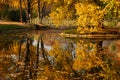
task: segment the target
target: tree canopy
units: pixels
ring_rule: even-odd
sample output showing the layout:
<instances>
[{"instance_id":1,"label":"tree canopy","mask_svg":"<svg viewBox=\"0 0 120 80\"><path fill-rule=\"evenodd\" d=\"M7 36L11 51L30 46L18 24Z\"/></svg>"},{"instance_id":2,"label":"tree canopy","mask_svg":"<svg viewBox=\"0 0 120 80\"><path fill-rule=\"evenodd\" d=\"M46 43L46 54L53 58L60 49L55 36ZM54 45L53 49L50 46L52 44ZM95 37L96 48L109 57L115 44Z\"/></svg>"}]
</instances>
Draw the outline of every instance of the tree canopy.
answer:
<instances>
[{"instance_id":1,"label":"tree canopy","mask_svg":"<svg viewBox=\"0 0 120 80\"><path fill-rule=\"evenodd\" d=\"M60 0L62 1L56 0L52 0L54 1L50 3L52 3L54 8L53 7L53 11L51 11L50 17L51 17L54 23L54 24L59 25L63 24L62 23L62 20L67 19L72 19L76 20L76 23L78 27L78 31L80 32L84 31L83 32L87 31L85 32L91 32L99 30L102 28L103 22L106 19L111 19L118 18L120 13L119 6L120 8L120 1L118 0L83 0L85 1L81 0Z\"/></svg>"}]
</instances>

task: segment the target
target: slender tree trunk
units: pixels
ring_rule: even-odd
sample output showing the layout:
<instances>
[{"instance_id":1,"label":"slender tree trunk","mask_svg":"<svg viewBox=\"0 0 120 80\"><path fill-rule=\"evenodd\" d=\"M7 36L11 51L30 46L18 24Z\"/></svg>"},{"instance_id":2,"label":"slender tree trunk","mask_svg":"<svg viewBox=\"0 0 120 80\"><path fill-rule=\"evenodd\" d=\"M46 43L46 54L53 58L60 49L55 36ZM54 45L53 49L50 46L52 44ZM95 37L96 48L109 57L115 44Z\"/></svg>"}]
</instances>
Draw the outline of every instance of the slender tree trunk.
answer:
<instances>
[{"instance_id":1,"label":"slender tree trunk","mask_svg":"<svg viewBox=\"0 0 120 80\"><path fill-rule=\"evenodd\" d=\"M44 45L42 37L41 40L41 49L44 60L46 60L44 49Z\"/></svg>"},{"instance_id":2,"label":"slender tree trunk","mask_svg":"<svg viewBox=\"0 0 120 80\"><path fill-rule=\"evenodd\" d=\"M30 76L30 71L29 73L30 69L30 44L31 44L29 39L27 38L26 48L25 59L25 68L24 66L25 76L26 80L29 80Z\"/></svg>"},{"instance_id":3,"label":"slender tree trunk","mask_svg":"<svg viewBox=\"0 0 120 80\"><path fill-rule=\"evenodd\" d=\"M40 22L42 23L42 22L44 15L43 15L45 11L45 6L46 6L44 1L41 13L41 18Z\"/></svg>"},{"instance_id":4,"label":"slender tree trunk","mask_svg":"<svg viewBox=\"0 0 120 80\"><path fill-rule=\"evenodd\" d=\"M43 20L43 16L41 16L40 22L41 24Z\"/></svg>"},{"instance_id":5,"label":"slender tree trunk","mask_svg":"<svg viewBox=\"0 0 120 80\"><path fill-rule=\"evenodd\" d=\"M27 23L31 24L30 23L31 15L31 1L29 0L27 0Z\"/></svg>"},{"instance_id":6,"label":"slender tree trunk","mask_svg":"<svg viewBox=\"0 0 120 80\"><path fill-rule=\"evenodd\" d=\"M38 18L39 24L41 22L40 19L41 18L40 13L40 0L38 0Z\"/></svg>"},{"instance_id":7,"label":"slender tree trunk","mask_svg":"<svg viewBox=\"0 0 120 80\"><path fill-rule=\"evenodd\" d=\"M19 0L20 12L20 21L23 22L22 13L22 0Z\"/></svg>"},{"instance_id":8,"label":"slender tree trunk","mask_svg":"<svg viewBox=\"0 0 120 80\"><path fill-rule=\"evenodd\" d=\"M1 18L1 12L0 14L0 20Z\"/></svg>"},{"instance_id":9,"label":"slender tree trunk","mask_svg":"<svg viewBox=\"0 0 120 80\"><path fill-rule=\"evenodd\" d=\"M39 48L40 36L37 43L37 48L36 53L37 51L36 57L37 55L36 65L36 69L35 74L36 80L37 78L38 69L39 63Z\"/></svg>"}]
</instances>

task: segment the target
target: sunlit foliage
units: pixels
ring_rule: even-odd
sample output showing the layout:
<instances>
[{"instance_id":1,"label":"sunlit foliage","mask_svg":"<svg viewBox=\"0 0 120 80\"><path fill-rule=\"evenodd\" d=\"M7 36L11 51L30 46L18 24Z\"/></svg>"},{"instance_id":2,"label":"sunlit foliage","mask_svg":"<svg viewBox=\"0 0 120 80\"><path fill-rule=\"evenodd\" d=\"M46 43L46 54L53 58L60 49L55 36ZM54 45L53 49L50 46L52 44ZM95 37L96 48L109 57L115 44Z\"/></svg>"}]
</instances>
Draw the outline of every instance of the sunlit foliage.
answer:
<instances>
[{"instance_id":1,"label":"sunlit foliage","mask_svg":"<svg viewBox=\"0 0 120 80\"><path fill-rule=\"evenodd\" d=\"M100 2L102 5L98 5L99 3L98 1L97 5L95 2L91 2L93 3L89 2L77 3L76 6L77 13L79 17L78 18L77 22L78 26L78 31L81 33L88 33L100 30L103 26L103 21L108 18L111 19L109 18L113 19L114 17L120 15L118 14L119 12L117 11L120 11L118 8L119 8L120 2L115 0L106 0L108 1L102 0L102 2Z\"/></svg>"},{"instance_id":2,"label":"sunlit foliage","mask_svg":"<svg viewBox=\"0 0 120 80\"><path fill-rule=\"evenodd\" d=\"M51 4L50 2L52 9L50 15L51 18L53 22L56 26L64 26L61 24L65 21L63 20L71 20L75 18L75 5L74 7L75 3L76 2L78 1L70 0L60 0L62 1L57 0L53 0L52 2L51 0Z\"/></svg>"},{"instance_id":3,"label":"sunlit foliage","mask_svg":"<svg viewBox=\"0 0 120 80\"><path fill-rule=\"evenodd\" d=\"M99 26L101 22L101 21L103 18L103 13L100 8L100 7L95 4L96 3L90 3L92 4L85 2L87 3L80 3L76 4L76 8L78 16L79 16L77 21L78 27L78 31L81 33L87 32L88 33L94 31L95 31L101 27Z\"/></svg>"},{"instance_id":4,"label":"sunlit foliage","mask_svg":"<svg viewBox=\"0 0 120 80\"><path fill-rule=\"evenodd\" d=\"M68 19L69 21L69 19L74 20L72 19L76 20L77 19L78 32L79 31L81 33L89 33L99 31L103 26L103 24L104 20L108 20L118 18L119 14L120 1L116 0L96 0L98 1L92 0L83 0L85 1L79 0L74 1L72 0L66 0L68 1L64 0L58 1L59 0L55 0L51 1L52 2L50 3L54 5L52 5L53 11L51 11L50 17L52 18L53 22L56 26L63 26L62 24L64 21L64 19Z\"/></svg>"},{"instance_id":5,"label":"sunlit foliage","mask_svg":"<svg viewBox=\"0 0 120 80\"><path fill-rule=\"evenodd\" d=\"M115 19L120 17L120 1L118 0L101 0L105 2L103 3L106 4L106 9L105 7L106 10L105 11L107 12L106 17L106 19L110 20Z\"/></svg>"},{"instance_id":6,"label":"sunlit foliage","mask_svg":"<svg viewBox=\"0 0 120 80\"><path fill-rule=\"evenodd\" d=\"M39 0L30 0L30 7L31 13L33 17L40 16L38 15L37 14L39 10L41 18L42 21L42 18L50 13L49 15L52 20L53 24L58 27L59 26L64 26L63 24L65 20L72 20L76 21L76 23L78 27L78 31L81 33L85 32L88 33L96 31L98 31L101 27L102 29L103 21L106 20L118 19L120 14L120 1L118 0L40 0L40 4L38 5L38 1ZM20 3L19 0L2 0L0 1L1 7L1 9L3 9L2 7L8 6L8 8L10 7L14 7L14 9L18 9L20 7ZM22 8L26 10L28 9L27 4L27 0L23 0L22 3ZM39 9L38 10L38 6L41 8ZM28 16L27 14L26 16ZM12 4L14 5L11 5Z\"/></svg>"}]
</instances>

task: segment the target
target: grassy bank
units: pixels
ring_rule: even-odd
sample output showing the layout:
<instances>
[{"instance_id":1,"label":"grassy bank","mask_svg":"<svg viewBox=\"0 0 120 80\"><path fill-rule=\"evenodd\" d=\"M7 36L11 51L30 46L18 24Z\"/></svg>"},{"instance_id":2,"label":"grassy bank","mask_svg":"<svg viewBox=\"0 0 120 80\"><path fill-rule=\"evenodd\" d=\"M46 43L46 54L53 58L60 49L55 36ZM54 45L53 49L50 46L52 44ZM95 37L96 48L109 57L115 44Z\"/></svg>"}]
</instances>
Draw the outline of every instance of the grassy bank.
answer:
<instances>
[{"instance_id":1,"label":"grassy bank","mask_svg":"<svg viewBox=\"0 0 120 80\"><path fill-rule=\"evenodd\" d=\"M13 30L26 29L28 29L28 27L18 25L10 24L0 24L0 31L4 31Z\"/></svg>"},{"instance_id":2,"label":"grassy bank","mask_svg":"<svg viewBox=\"0 0 120 80\"><path fill-rule=\"evenodd\" d=\"M81 33L76 30L78 29L69 29L64 31L65 34L116 34L120 33L120 29L118 28L104 28L104 29L97 31L91 32L87 32Z\"/></svg>"},{"instance_id":3,"label":"grassy bank","mask_svg":"<svg viewBox=\"0 0 120 80\"><path fill-rule=\"evenodd\" d=\"M69 34L78 34L76 27L75 29L69 29L64 31L64 33Z\"/></svg>"}]
</instances>

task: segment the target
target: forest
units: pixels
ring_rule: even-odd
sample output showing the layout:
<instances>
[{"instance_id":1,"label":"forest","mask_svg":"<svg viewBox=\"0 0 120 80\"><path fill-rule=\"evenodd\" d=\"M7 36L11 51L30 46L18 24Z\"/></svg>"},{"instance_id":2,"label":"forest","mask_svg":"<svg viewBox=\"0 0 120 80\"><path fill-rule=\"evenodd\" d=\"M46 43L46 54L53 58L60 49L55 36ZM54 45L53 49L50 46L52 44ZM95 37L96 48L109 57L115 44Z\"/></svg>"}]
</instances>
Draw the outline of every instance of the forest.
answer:
<instances>
[{"instance_id":1,"label":"forest","mask_svg":"<svg viewBox=\"0 0 120 80\"><path fill-rule=\"evenodd\" d=\"M75 26L77 27L77 31L82 33L81 31L91 32L94 31L101 29L103 26L107 26L103 24L106 21L110 22L110 21L115 23L110 23L114 26L116 26L117 22L119 22L120 12L119 8L120 6L120 1L118 0L1 0L0 3L0 18L3 19L8 20L25 22L30 23L42 23L43 18L44 18L48 19L45 21L51 21L47 24L54 24L55 27L66 26ZM106 25L109 27L110 27L110 25ZM37 20L37 21L34 20L38 19ZM70 23L72 24L67 24Z\"/></svg>"},{"instance_id":2,"label":"forest","mask_svg":"<svg viewBox=\"0 0 120 80\"><path fill-rule=\"evenodd\" d=\"M120 0L0 0L0 80L119 80L120 78Z\"/></svg>"}]
</instances>

